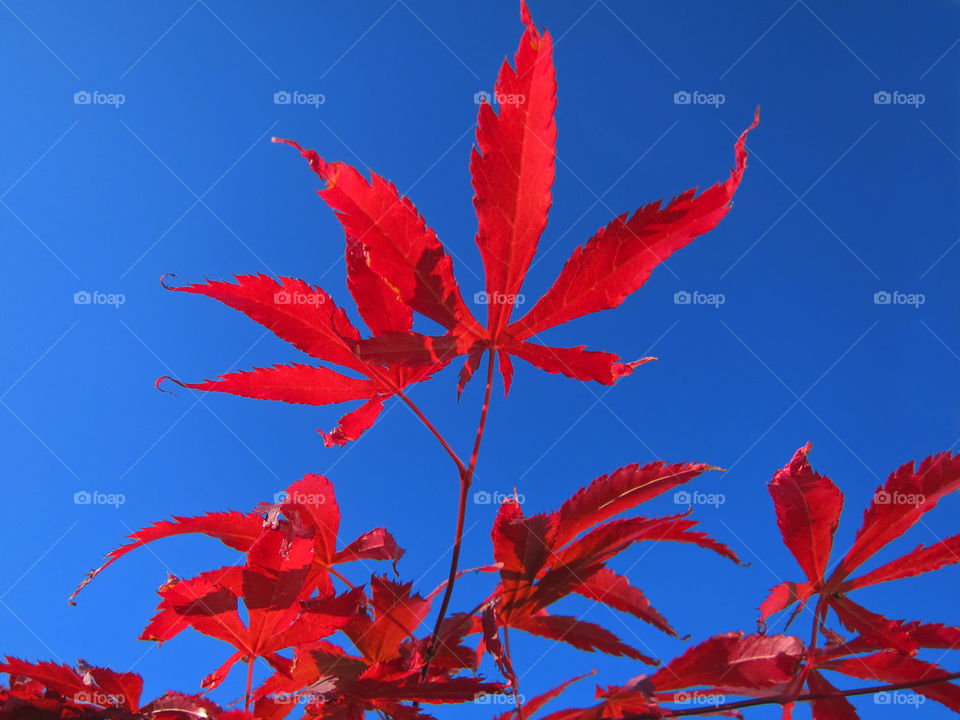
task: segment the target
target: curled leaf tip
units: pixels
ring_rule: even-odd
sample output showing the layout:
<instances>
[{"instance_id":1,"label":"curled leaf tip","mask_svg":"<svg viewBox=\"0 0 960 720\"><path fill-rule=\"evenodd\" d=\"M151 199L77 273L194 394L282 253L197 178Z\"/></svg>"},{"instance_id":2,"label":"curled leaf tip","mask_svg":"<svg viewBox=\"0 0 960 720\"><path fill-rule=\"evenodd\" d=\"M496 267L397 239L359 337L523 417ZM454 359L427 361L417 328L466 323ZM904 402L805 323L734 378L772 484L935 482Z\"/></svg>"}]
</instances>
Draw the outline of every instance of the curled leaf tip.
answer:
<instances>
[{"instance_id":1,"label":"curled leaf tip","mask_svg":"<svg viewBox=\"0 0 960 720\"><path fill-rule=\"evenodd\" d=\"M173 395L176 393L165 389L161 387L161 383L165 380L169 380L183 387L187 387L185 384L169 376L161 376L155 381L155 386L159 391Z\"/></svg>"},{"instance_id":2,"label":"curled leaf tip","mask_svg":"<svg viewBox=\"0 0 960 720\"><path fill-rule=\"evenodd\" d=\"M271 140L272 142L282 144L287 144L293 147L302 153L306 151L295 141L291 139L282 138L276 137L272 137Z\"/></svg>"}]
</instances>

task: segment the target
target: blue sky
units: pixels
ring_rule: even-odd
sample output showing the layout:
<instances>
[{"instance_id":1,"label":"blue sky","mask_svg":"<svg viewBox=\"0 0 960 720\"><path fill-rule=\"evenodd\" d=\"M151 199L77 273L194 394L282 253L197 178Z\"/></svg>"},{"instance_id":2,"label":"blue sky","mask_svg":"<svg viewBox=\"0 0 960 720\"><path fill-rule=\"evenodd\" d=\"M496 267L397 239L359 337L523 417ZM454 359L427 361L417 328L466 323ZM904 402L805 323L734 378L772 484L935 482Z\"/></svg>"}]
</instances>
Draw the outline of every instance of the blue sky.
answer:
<instances>
[{"instance_id":1,"label":"blue sky","mask_svg":"<svg viewBox=\"0 0 960 720\"><path fill-rule=\"evenodd\" d=\"M294 151L268 142L271 135L294 138L327 156L377 170L410 196L450 250L465 297L482 288L467 162L479 91L490 90L503 57L514 52L522 29L514 0L466 4L407 0L359 3L88 2L81 5L3 0L0 15L3 159L0 163L0 228L7 271L0 292L5 353L0 358L0 451L5 459L0 604L3 652L25 658L91 662L143 673L148 698L168 688L190 691L228 655L218 642L186 633L159 649L137 640L169 570L183 576L235 560L237 555L202 537L171 540L121 561L69 608L64 600L81 576L129 532L171 514L250 508L309 471L326 474L336 483L345 540L384 524L407 550L400 573L427 593L445 576L457 484L448 460L403 406L391 407L360 443L326 450L314 428L332 426L344 408L309 408L227 397L159 394L152 384L159 374L195 381L235 368L301 360L300 354L240 314L203 298L166 293L158 283L163 272L191 281L254 272L300 277L321 285L347 307L340 226L314 193L317 181ZM694 507L705 528L753 564L746 569L684 546L635 547L615 561L682 632L700 640L722 630L751 629L766 588L800 573L780 542L765 482L809 439L814 467L835 479L847 496L837 547L847 546L873 490L896 466L960 444L960 308L956 279L960 260L957 7L955 3L702 2L531 2L534 18L553 33L559 87L557 176L551 219L523 292L532 299L546 290L572 249L615 215L727 176L735 140L761 104L761 124L749 138L750 164L731 213L716 230L677 254L621 307L550 331L550 342L658 358L612 389L545 374L519 362L511 397L495 396L475 489L525 495L527 513L551 509L595 476L631 462L703 460L728 469L699 480L694 489L723 495L723 504ZM596 667L600 684L619 684L646 670L635 664L530 640L513 645L526 696ZM960 624L954 597L960 572L952 569L860 593L861 602L892 616ZM412 394L460 449L471 442L481 390L476 381L456 403L454 367ZM686 647L625 616L575 603L567 606L666 660ZM954 534L959 501L951 497L881 558ZM488 563L493 505L470 505L464 564ZM487 580L471 578L458 585L453 608L465 610L486 594ZM74 504L81 491L123 494L120 507ZM323 95L314 105L275 104L275 92ZM857 701L865 718L903 717L868 699ZM239 671L213 697L226 703L243 693ZM491 707L436 711L439 717L490 717ZM568 704L591 702L591 680L566 694ZM676 303L683 292L723 298L722 304ZM647 512L675 513L673 496L658 499ZM83 291L116 303L75 303ZM947 717L928 702L923 717ZM960 660L948 653L940 662L955 670Z\"/></svg>"}]
</instances>

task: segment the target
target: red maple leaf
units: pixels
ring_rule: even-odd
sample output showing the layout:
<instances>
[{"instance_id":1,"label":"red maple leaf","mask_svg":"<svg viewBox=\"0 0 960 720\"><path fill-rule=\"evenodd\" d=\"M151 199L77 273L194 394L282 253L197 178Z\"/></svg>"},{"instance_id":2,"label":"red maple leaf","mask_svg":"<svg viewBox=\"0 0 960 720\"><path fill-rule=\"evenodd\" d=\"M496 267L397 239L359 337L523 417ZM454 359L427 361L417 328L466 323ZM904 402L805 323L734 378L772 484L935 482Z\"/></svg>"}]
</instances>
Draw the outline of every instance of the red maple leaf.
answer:
<instances>
[{"instance_id":1,"label":"red maple leaf","mask_svg":"<svg viewBox=\"0 0 960 720\"><path fill-rule=\"evenodd\" d=\"M354 589L340 596L326 595L311 599L315 587L311 584L313 553L313 543L308 539L299 537L290 542L282 531L269 529L249 548L244 567L234 566L206 572L189 580L173 578L160 588L161 602L157 613L142 634L140 639L164 642L188 627L232 645L236 650L221 667L204 679L202 686L210 690L223 682L233 665L240 661L251 663L259 656L281 672L289 672L291 661L278 653L282 650L322 639L347 626L360 612L365 600L361 589ZM241 619L237 609L241 598L246 609L247 621Z\"/></svg>"},{"instance_id":2,"label":"red maple leaf","mask_svg":"<svg viewBox=\"0 0 960 720\"><path fill-rule=\"evenodd\" d=\"M761 607L761 621L799 601L801 607L815 594L821 595L824 608L832 608L844 627L861 635L878 649L896 649L911 655L920 646L902 622L887 619L864 608L847 597L847 593L863 587L929 572L960 561L960 535L915 550L856 578L848 577L867 560L918 522L923 514L933 509L942 497L960 487L960 456L943 453L926 458L917 469L913 463L902 465L875 493L853 545L830 574L828 564L843 502L843 494L830 479L814 472L806 458L811 448L809 443L797 451L790 463L776 474L769 485L784 542L806 574L805 583L785 582L773 588Z\"/></svg>"},{"instance_id":3,"label":"red maple leaf","mask_svg":"<svg viewBox=\"0 0 960 720\"><path fill-rule=\"evenodd\" d=\"M332 483L322 475L308 474L278 495L276 503L260 505L254 512L240 513L235 511L211 513L195 517L175 517L169 521L159 521L130 535L132 541L110 552L103 564L89 573L70 597L70 603L100 573L126 554L153 541L177 535L199 533L214 537L232 549L247 552L265 532L272 528L280 528L288 540L296 537L309 538L312 544L311 573L306 584L327 593L332 591L331 572L336 564L358 560L393 560L394 567L404 552L384 528L377 528L364 534L340 550L336 549L340 520L340 514Z\"/></svg>"},{"instance_id":4,"label":"red maple leaf","mask_svg":"<svg viewBox=\"0 0 960 720\"><path fill-rule=\"evenodd\" d=\"M460 375L460 392L488 351L492 370L496 354L507 393L512 379L512 355L549 372L610 385L652 357L625 363L612 353L549 346L541 342L542 332L580 316L618 306L647 280L653 269L674 252L710 230L726 215L746 166L746 133L758 124L758 115L737 142L731 175L698 195L693 188L664 205L654 202L617 217L574 251L552 286L520 320L511 319L547 220L555 171L556 124L556 85L551 34L538 31L523 0L520 11L525 29L512 65L504 61L495 86L497 96L516 100L501 104L498 114L486 100L479 105L475 147L470 162L478 224L476 239L485 268L485 290L479 297L488 307L485 325L471 313L454 276L451 258L411 201L382 177L372 172L369 180L347 163L330 161L290 140L273 139L297 147L326 186L319 194L340 219L346 236L347 285L372 336L365 339L324 291L300 280L237 275L236 283L208 282L171 289L210 296L240 310L314 358L361 373L362 380L325 367L292 364L232 373L200 383L179 383L188 388L315 405L366 399L366 403L342 418L336 430L324 434L326 445L342 444L359 436L375 421L384 400L437 371L457 355L469 356ZM412 332L413 311L438 323L447 333L437 337Z\"/></svg>"},{"instance_id":5,"label":"red maple leaf","mask_svg":"<svg viewBox=\"0 0 960 720\"><path fill-rule=\"evenodd\" d=\"M894 684L933 679L947 672L913 657L919 648L953 648L960 639L960 628L889 619L850 600L847 593L860 588L930 572L960 561L960 535L924 546L857 577L849 576L889 543L903 535L945 496L960 487L960 456L942 453L924 459L917 468L912 462L899 467L875 493L851 548L830 572L831 551L844 500L842 493L830 479L814 472L806 458L812 447L809 443L798 450L790 462L769 483L783 540L806 575L805 582L784 582L773 588L760 607L760 625L771 615L797 603L794 618L814 595L821 597L814 613L815 630L827 637L828 646L809 657L803 673L797 677L799 685L805 681L812 694L832 693L834 688L818 671L831 670L855 677ZM818 700L812 704L816 717L845 719L858 717L848 701L839 697ZM956 710L960 707L960 688L950 683L918 686L915 690ZM825 624L831 609L843 627L857 635L849 642Z\"/></svg>"},{"instance_id":6,"label":"red maple leaf","mask_svg":"<svg viewBox=\"0 0 960 720\"><path fill-rule=\"evenodd\" d=\"M293 663L287 671L277 671L254 692L257 716L278 719L286 716L297 702L305 705L308 716L328 718L362 718L365 711L378 711L395 718L429 718L416 709L401 703L463 703L488 694L502 694L505 689L502 684L485 682L482 678L452 676L461 669L476 670L474 652L455 643L469 631L470 625L454 615L445 622L444 646L435 656L426 677L420 675L430 638L418 638L414 635L430 608L430 601L410 592L412 586L373 576L368 610L362 610L343 629L361 655L352 655L342 648L322 640L302 643L296 647ZM456 631L451 627L454 622L460 626Z\"/></svg>"},{"instance_id":7,"label":"red maple leaf","mask_svg":"<svg viewBox=\"0 0 960 720\"><path fill-rule=\"evenodd\" d=\"M697 524L683 515L660 518L635 517L615 520L611 518L695 478L705 470L715 469L702 463L674 464L656 462L645 465L630 465L596 479L551 513L524 517L519 504L510 499L501 506L492 533L495 559L502 569L495 615L497 625L572 644L579 649L621 655L653 664L658 662L625 644L603 627L571 617L549 615L546 608L569 594L578 594L632 615L675 637L677 633L638 588L632 587L626 578L605 567L608 561L637 541L676 541L696 544L739 562L732 550L702 533L691 530ZM489 627L484 629L486 647L496 656L498 644Z\"/></svg>"},{"instance_id":8,"label":"red maple leaf","mask_svg":"<svg viewBox=\"0 0 960 720\"><path fill-rule=\"evenodd\" d=\"M698 707L706 711L710 706L722 703L725 695L734 694L761 698L772 696L783 690L794 676L801 662L805 648L799 639L784 635L745 635L741 633L728 633L712 637L692 647L650 676L642 675L623 685L597 689L597 697L602 702L590 708L563 710L548 715L543 720L600 720L604 718L669 717L671 711L661 703L682 703L688 705L695 696Z\"/></svg>"}]
</instances>

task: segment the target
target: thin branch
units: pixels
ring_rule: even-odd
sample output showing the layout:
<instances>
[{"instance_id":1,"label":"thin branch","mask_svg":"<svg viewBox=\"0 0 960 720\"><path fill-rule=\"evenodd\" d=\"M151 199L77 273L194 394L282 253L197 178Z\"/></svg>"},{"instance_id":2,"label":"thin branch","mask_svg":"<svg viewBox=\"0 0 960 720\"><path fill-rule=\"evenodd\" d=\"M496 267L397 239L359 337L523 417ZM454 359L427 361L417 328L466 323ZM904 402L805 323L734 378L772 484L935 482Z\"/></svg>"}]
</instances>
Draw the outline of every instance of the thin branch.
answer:
<instances>
[{"instance_id":1,"label":"thin branch","mask_svg":"<svg viewBox=\"0 0 960 720\"><path fill-rule=\"evenodd\" d=\"M421 676L426 680L431 662L439 647L438 639L441 625L446 615L456 580L465 523L467 500L477 462L489 408L494 376L495 358L493 351L489 351L488 367L484 400L469 466L461 474L456 529L450 570L446 587Z\"/></svg>"},{"instance_id":2,"label":"thin branch","mask_svg":"<svg viewBox=\"0 0 960 720\"><path fill-rule=\"evenodd\" d=\"M253 677L253 657L248 657L248 663L246 685L244 712L248 712L250 703L251 694Z\"/></svg>"},{"instance_id":3,"label":"thin branch","mask_svg":"<svg viewBox=\"0 0 960 720\"><path fill-rule=\"evenodd\" d=\"M523 709L519 691L519 680L514 677L512 684L511 682L516 711L517 720L524 720ZM513 665L509 637L509 626L505 624L503 628L504 636L504 647L508 665L512 670Z\"/></svg>"},{"instance_id":4,"label":"thin branch","mask_svg":"<svg viewBox=\"0 0 960 720\"><path fill-rule=\"evenodd\" d=\"M407 404L417 417L434 436L454 462L461 476L466 472L466 467L458 455L442 435L420 409L389 376L382 372L380 368L361 357L354 348L353 355L365 363L366 367L377 380L396 394L401 400Z\"/></svg>"}]
</instances>

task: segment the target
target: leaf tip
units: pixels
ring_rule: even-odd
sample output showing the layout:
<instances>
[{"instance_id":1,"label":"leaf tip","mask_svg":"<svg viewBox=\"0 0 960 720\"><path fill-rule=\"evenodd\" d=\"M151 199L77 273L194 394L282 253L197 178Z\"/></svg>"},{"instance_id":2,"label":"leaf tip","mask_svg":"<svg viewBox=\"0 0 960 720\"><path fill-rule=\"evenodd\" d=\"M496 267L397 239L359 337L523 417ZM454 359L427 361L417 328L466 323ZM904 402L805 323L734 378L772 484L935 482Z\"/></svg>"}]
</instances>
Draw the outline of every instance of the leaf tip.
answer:
<instances>
[{"instance_id":1,"label":"leaf tip","mask_svg":"<svg viewBox=\"0 0 960 720\"><path fill-rule=\"evenodd\" d=\"M170 376L163 375L157 378L155 385L156 389L160 391L168 394L175 395L175 393L169 390L167 390L161 387L161 383L165 380L169 380L174 383L182 387L188 387L187 385L180 381Z\"/></svg>"}]
</instances>

